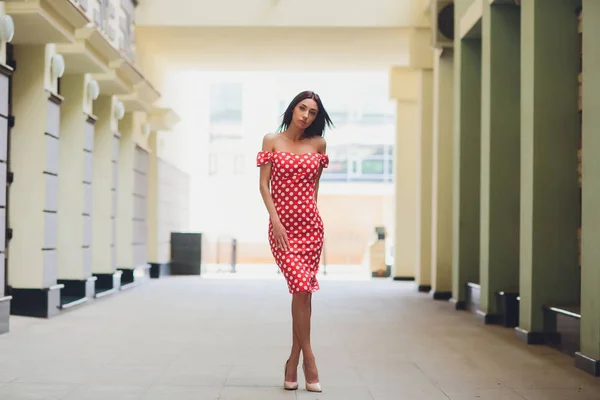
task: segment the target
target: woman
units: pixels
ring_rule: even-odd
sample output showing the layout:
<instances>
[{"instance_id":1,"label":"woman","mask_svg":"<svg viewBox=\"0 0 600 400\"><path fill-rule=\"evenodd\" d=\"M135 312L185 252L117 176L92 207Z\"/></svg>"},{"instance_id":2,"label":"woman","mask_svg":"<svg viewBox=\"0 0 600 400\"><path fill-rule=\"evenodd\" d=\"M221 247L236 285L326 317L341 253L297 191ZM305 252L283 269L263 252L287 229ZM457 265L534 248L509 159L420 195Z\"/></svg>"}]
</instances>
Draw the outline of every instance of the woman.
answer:
<instances>
[{"instance_id":1,"label":"woman","mask_svg":"<svg viewBox=\"0 0 600 400\"><path fill-rule=\"evenodd\" d=\"M267 134L263 140L262 150L257 154L257 164L260 168L260 191L270 217L269 228L269 243L274 257L287 282L289 291L292 295L293 342L290 356L284 367L284 389L297 390L297 369L302 352L306 390L321 393L315 357L310 345L310 325L312 293L320 289L316 278L324 237L324 226L317 207L318 184L323 168L327 167L326 143L323 137L325 126L332 126L332 122L318 95L309 90L296 95L283 115L282 123L277 134Z\"/></svg>"}]
</instances>

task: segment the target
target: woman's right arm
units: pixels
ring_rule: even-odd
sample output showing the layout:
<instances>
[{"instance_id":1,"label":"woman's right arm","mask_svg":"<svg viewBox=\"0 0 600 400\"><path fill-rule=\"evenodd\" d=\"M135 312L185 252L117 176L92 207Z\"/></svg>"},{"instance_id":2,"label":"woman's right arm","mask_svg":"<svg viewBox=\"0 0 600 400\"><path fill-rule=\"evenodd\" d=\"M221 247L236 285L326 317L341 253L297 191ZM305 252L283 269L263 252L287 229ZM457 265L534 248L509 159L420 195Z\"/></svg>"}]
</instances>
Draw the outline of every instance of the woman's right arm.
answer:
<instances>
[{"instance_id":1,"label":"woman's right arm","mask_svg":"<svg viewBox=\"0 0 600 400\"><path fill-rule=\"evenodd\" d=\"M286 233L277 213L270 191L270 179L272 167L272 163L270 162L260 166L260 177L259 186L261 195L270 217L273 227L273 232L275 239L279 247L287 250L289 246ZM271 152L274 148L274 139L272 134L266 134L263 140L262 151Z\"/></svg>"}]
</instances>

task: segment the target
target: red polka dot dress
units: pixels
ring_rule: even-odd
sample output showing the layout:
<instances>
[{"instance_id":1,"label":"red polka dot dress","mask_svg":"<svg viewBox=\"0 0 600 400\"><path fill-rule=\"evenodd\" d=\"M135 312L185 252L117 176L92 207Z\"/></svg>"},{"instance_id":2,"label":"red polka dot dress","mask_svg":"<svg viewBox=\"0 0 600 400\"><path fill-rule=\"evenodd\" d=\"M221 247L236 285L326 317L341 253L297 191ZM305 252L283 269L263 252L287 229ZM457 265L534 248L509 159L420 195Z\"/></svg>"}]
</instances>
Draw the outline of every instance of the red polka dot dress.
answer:
<instances>
[{"instance_id":1,"label":"red polka dot dress","mask_svg":"<svg viewBox=\"0 0 600 400\"><path fill-rule=\"evenodd\" d=\"M278 266L286 279L290 293L307 292L311 293L319 290L319 284L316 277L323 245L324 235L324 225L316 205L315 192L316 180L320 167L327 168L329 161L328 156L320 153L311 153L299 154L278 151L274 152L260 151L257 156L257 167L272 162L271 177L271 193L277 214L286 230L290 246L288 250L278 249L274 239L272 222L269 222L269 241L272 253Z\"/></svg>"}]
</instances>

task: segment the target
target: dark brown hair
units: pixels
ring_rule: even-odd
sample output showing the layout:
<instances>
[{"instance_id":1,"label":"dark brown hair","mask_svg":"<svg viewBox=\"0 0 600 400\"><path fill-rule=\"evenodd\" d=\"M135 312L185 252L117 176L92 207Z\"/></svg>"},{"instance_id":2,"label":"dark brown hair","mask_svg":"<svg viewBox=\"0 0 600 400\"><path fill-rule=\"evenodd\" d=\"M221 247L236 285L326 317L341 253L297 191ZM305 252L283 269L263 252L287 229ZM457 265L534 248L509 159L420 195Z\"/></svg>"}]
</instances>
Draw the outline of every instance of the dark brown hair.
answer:
<instances>
[{"instance_id":1,"label":"dark brown hair","mask_svg":"<svg viewBox=\"0 0 600 400\"><path fill-rule=\"evenodd\" d=\"M333 123L323 105L319 96L315 93L311 91L303 91L296 96L290 103L287 108L282 117L282 122L278 129L279 133L284 131L291 125L294 110L298 103L306 99L312 99L317 103L318 109L316 117L312 123L304 132L302 138L308 138L318 136L323 136L326 127L332 127Z\"/></svg>"}]
</instances>

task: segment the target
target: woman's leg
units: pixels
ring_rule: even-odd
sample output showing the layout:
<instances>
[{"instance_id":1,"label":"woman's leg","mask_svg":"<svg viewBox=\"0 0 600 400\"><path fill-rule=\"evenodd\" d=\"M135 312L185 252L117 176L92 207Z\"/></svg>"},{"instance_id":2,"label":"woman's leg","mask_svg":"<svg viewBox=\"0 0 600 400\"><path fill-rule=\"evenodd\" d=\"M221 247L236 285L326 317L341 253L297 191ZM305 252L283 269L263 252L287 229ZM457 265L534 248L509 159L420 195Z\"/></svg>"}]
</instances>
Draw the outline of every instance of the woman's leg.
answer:
<instances>
[{"instance_id":1,"label":"woman's leg","mask_svg":"<svg viewBox=\"0 0 600 400\"><path fill-rule=\"evenodd\" d=\"M300 342L297 330L293 321L292 322L292 327L293 339L291 351L288 361L288 376L290 381L294 381L297 379L297 375L296 370L300 360L301 351ZM309 293L309 316L312 316L312 293ZM309 327L309 341L310 339L310 325ZM293 314L293 308L292 310L292 316Z\"/></svg>"},{"instance_id":2,"label":"woman's leg","mask_svg":"<svg viewBox=\"0 0 600 400\"><path fill-rule=\"evenodd\" d=\"M299 364L301 352L300 342L296 327L294 322L292 320L292 333L293 339L291 351L288 361L287 366L286 381L293 382L297 382L297 368ZM293 314L293 300L292 302L292 316Z\"/></svg>"},{"instance_id":3,"label":"woman's leg","mask_svg":"<svg viewBox=\"0 0 600 400\"><path fill-rule=\"evenodd\" d=\"M319 382L318 371L314 354L312 354L311 364L307 364L305 360L307 370L307 374L312 377L314 373L314 379L312 380L307 379L309 383L314 383ZM312 293L309 293L309 317L308 336L310 342L311 332L311 328L312 306ZM311 351L312 353L312 346Z\"/></svg>"},{"instance_id":4,"label":"woman's leg","mask_svg":"<svg viewBox=\"0 0 600 400\"><path fill-rule=\"evenodd\" d=\"M299 343L303 356L303 360L306 370L306 380L310 383L314 383L318 382L318 374L316 366L315 357L311 347L310 338L311 301L311 294L306 292L301 292L293 294L292 305L292 312L294 328L298 336Z\"/></svg>"}]
</instances>

